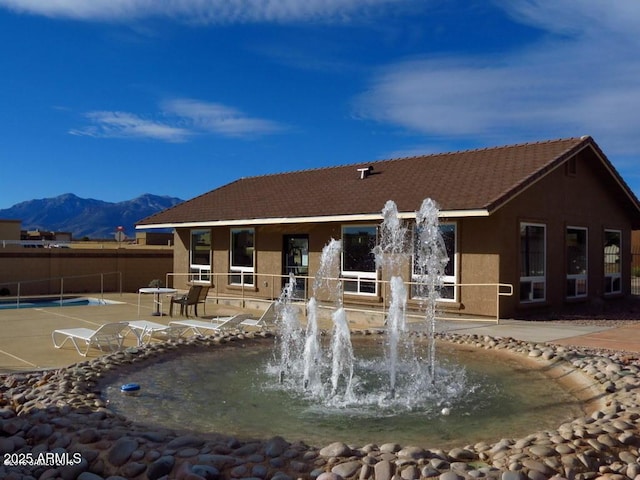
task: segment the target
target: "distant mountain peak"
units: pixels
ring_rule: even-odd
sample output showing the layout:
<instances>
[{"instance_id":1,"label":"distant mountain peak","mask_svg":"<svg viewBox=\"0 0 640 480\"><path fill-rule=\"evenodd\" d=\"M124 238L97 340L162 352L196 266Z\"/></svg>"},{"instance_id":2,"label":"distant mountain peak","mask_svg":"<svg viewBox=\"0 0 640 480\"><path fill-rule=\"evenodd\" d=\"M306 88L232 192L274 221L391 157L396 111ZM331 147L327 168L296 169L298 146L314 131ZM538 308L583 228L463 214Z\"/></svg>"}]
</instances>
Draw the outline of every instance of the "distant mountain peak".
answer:
<instances>
[{"instance_id":1,"label":"distant mountain peak","mask_svg":"<svg viewBox=\"0 0 640 480\"><path fill-rule=\"evenodd\" d=\"M7 209L0 209L0 218L22 220L22 230L33 230L65 232L71 232L75 240L87 237L94 239L113 238L114 233L119 226L123 227L126 234L130 237L135 237L135 223L153 214L182 202L184 200L174 197L157 195L146 193L133 199L114 203L93 199L82 198L72 193L66 193L55 197L29 200L18 203Z\"/></svg>"}]
</instances>

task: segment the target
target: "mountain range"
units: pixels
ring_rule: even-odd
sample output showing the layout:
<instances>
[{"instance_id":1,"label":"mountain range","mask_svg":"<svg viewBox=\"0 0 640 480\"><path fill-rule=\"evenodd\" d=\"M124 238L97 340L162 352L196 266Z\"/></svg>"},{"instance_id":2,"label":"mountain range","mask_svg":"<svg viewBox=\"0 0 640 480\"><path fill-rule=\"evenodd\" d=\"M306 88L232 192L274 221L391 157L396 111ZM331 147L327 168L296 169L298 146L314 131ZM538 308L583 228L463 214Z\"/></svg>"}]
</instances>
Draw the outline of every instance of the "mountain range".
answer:
<instances>
[{"instance_id":1,"label":"mountain range","mask_svg":"<svg viewBox=\"0 0 640 480\"><path fill-rule=\"evenodd\" d=\"M67 193L56 197L24 201L6 209L0 209L0 219L13 219L22 220L22 230L35 230L59 232L71 232L74 239L78 240L86 237L92 239L113 239L118 226L122 226L126 235L130 238L135 237L135 223L153 214L182 202L179 198L149 194L144 194L134 199L115 203L92 199L81 198L71 193Z\"/></svg>"}]
</instances>

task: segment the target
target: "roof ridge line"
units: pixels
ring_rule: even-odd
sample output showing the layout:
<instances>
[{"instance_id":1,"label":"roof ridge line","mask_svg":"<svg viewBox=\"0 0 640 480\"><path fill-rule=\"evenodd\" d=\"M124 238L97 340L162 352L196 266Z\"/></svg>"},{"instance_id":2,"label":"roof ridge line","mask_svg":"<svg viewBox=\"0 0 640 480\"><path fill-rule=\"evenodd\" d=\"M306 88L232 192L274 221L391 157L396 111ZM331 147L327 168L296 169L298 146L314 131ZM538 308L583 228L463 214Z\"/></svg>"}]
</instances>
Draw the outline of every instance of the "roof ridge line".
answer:
<instances>
[{"instance_id":1,"label":"roof ridge line","mask_svg":"<svg viewBox=\"0 0 640 480\"><path fill-rule=\"evenodd\" d=\"M473 148L443 152L438 152L434 153L395 157L387 159L377 160L378 161L389 161L419 158L425 157L446 156L450 156L462 154L495 150L516 148L530 146L540 145L563 142L575 140L579 140L583 141L589 138L591 138L590 135L584 135L579 137L568 137L535 141L516 143L518 144L506 144L495 146L490 146Z\"/></svg>"},{"instance_id":2,"label":"roof ridge line","mask_svg":"<svg viewBox=\"0 0 640 480\"><path fill-rule=\"evenodd\" d=\"M520 143L516 144L506 144L498 146L491 146L460 150L434 153L394 157L358 162L353 162L346 164L332 165L296 170L291 170L282 172L266 173L250 176L240 177L235 181L241 181L245 180L307 172L313 172L337 168L345 168L387 162L409 159L424 158L440 156L451 156L460 154L495 150L547 144L555 143L574 140L584 140L591 137L588 135L584 135L580 137L572 137L560 138Z\"/></svg>"}]
</instances>

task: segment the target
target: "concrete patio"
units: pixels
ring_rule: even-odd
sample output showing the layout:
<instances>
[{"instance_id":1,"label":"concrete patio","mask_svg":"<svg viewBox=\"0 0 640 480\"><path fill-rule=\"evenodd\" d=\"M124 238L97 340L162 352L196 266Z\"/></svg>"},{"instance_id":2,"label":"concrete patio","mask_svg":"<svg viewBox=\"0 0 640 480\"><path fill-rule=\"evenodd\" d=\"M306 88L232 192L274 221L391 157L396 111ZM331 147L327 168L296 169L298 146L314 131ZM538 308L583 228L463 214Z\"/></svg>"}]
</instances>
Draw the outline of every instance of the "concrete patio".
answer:
<instances>
[{"instance_id":1,"label":"concrete patio","mask_svg":"<svg viewBox=\"0 0 640 480\"><path fill-rule=\"evenodd\" d=\"M96 306L28 308L0 310L0 374L18 371L27 371L64 367L84 360L71 345L58 350L53 346L51 334L56 329L80 327L95 329L104 323L121 321L146 320L167 324L173 319L166 314L169 310L168 299L163 303L164 316L152 316L154 305L152 296L133 293L104 295L105 299L120 303ZM438 322L438 330L452 333L487 335L497 337L511 337L522 340L636 352L640 352L640 323L617 326L587 325L579 323L503 320L499 322L460 321ZM208 302L206 308L206 317L225 316L239 313L237 308ZM126 347L136 345L136 337L130 333L125 340ZM261 315L261 310L244 310L257 318ZM88 358L100 355L99 350L90 350Z\"/></svg>"}]
</instances>

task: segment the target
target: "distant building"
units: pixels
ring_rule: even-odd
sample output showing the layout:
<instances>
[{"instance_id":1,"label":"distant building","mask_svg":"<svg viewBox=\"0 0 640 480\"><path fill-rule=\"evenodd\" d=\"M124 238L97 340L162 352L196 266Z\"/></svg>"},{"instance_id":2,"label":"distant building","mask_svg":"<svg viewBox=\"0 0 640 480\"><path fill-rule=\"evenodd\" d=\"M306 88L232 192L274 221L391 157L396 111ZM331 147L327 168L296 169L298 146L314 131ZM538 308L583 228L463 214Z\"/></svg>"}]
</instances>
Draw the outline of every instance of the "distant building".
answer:
<instances>
[{"instance_id":1,"label":"distant building","mask_svg":"<svg viewBox=\"0 0 640 480\"><path fill-rule=\"evenodd\" d=\"M20 239L27 241L47 241L68 242L72 241L72 232L62 232L42 231L37 229L35 230L21 230Z\"/></svg>"},{"instance_id":2,"label":"distant building","mask_svg":"<svg viewBox=\"0 0 640 480\"><path fill-rule=\"evenodd\" d=\"M423 200L431 197L440 207L440 228L449 256L441 307L460 314L516 316L543 309L555 310L580 302L623 297L631 293L631 231L640 228L640 202L591 136L397 159L246 178L242 178L140 221L136 228L175 228L174 273L190 274L181 281L209 283L216 272L226 276L213 279L220 293L273 298L273 275L295 274L314 278L323 248L331 238L342 239L341 275L346 303L377 305L388 300L388 290L378 282L389 277L375 265L371 249L375 245L385 203L393 199L406 225L411 228ZM418 278L409 260L402 269L406 282ZM498 289L507 294L512 286L512 296L497 296ZM410 302L419 302L410 289Z\"/></svg>"},{"instance_id":3,"label":"distant building","mask_svg":"<svg viewBox=\"0 0 640 480\"><path fill-rule=\"evenodd\" d=\"M15 241L20 240L21 236L21 220L5 219L0 219L0 241L4 240Z\"/></svg>"},{"instance_id":4,"label":"distant building","mask_svg":"<svg viewBox=\"0 0 640 480\"><path fill-rule=\"evenodd\" d=\"M174 237L173 233L159 232L136 232L136 239L135 241L137 245L142 245L169 246L173 245Z\"/></svg>"}]
</instances>

